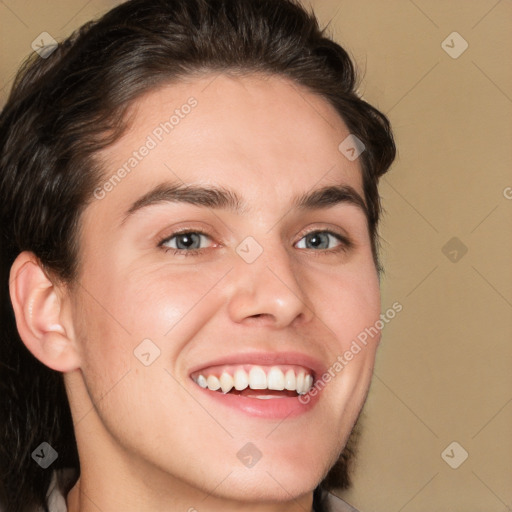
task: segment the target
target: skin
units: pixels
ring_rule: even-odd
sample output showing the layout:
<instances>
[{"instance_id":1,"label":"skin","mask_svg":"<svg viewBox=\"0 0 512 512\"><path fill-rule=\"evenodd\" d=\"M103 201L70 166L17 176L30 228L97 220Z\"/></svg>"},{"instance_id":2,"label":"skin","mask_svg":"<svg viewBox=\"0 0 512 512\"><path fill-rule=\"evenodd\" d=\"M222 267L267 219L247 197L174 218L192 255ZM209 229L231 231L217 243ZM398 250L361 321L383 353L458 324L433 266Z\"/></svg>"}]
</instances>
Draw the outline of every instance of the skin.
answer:
<instances>
[{"instance_id":1,"label":"skin","mask_svg":"<svg viewBox=\"0 0 512 512\"><path fill-rule=\"evenodd\" d=\"M256 418L213 402L189 377L190 370L219 357L238 352L299 352L316 357L327 370L359 334L378 320L380 312L379 285L364 211L350 203L309 211L294 210L291 203L294 197L327 185L349 184L363 197L360 160L349 161L337 148L349 133L342 119L324 99L281 77L248 76L235 78L223 74L195 78L150 92L133 104L130 128L120 140L100 154L107 180L144 142L153 130L192 95L198 104L105 198L92 200L81 217L79 280L73 287L45 276L31 253L22 253L13 267L12 296L20 333L28 348L47 365L64 372L80 456L81 477L67 497L69 512L162 510L233 511L310 511L313 491L340 454L368 393L378 339L374 339L322 390L318 404L306 414L282 420ZM246 201L246 214L167 201L141 209L122 222L128 208L154 185L172 181L231 188ZM206 231L199 254L185 256L157 245L179 228ZM327 250L304 245L307 232L327 230L343 234L353 243L347 247L333 237ZM261 256L250 265L236 253L237 245L251 235L263 249ZM150 366L144 366L133 354L143 339L151 339L161 354ZM263 454L256 465L247 469L236 454L249 441Z\"/></svg>"}]
</instances>

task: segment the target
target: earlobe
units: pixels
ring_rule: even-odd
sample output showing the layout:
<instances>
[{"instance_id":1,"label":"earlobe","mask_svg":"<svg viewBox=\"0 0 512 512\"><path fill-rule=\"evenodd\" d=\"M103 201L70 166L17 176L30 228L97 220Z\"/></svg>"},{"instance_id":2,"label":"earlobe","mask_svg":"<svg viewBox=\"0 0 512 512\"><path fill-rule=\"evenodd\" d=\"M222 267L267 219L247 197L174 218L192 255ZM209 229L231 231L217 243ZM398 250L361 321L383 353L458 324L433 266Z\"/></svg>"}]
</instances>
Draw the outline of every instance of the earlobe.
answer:
<instances>
[{"instance_id":1,"label":"earlobe","mask_svg":"<svg viewBox=\"0 0 512 512\"><path fill-rule=\"evenodd\" d=\"M50 368L63 372L73 371L79 367L79 355L74 337L71 319L65 315L62 305L63 298L59 292L59 287L49 278L38 259L33 253L26 251L18 255L11 268L9 285L11 301L13 306L18 331L23 342L28 349L37 359Z\"/></svg>"}]
</instances>

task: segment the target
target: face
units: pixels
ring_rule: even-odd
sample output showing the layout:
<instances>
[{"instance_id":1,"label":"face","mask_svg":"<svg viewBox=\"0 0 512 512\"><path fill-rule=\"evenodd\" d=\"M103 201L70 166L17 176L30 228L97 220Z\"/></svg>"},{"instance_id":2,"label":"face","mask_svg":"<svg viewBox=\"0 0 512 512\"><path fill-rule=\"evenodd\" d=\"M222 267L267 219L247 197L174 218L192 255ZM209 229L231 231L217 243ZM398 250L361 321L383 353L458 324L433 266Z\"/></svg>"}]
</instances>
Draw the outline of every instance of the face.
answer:
<instances>
[{"instance_id":1,"label":"face","mask_svg":"<svg viewBox=\"0 0 512 512\"><path fill-rule=\"evenodd\" d=\"M360 411L368 390L378 338L354 344L361 332L378 321L380 310L378 281L365 214L360 161L347 159L337 147L350 133L334 109L323 99L282 78L253 76L238 78L212 75L152 91L133 105L130 128L120 141L100 154L106 176L82 216L80 283L72 297L74 326L80 353L80 369L65 376L75 423L83 476L94 469L126 482L134 472L146 492L174 495L199 490L212 494L208 499L256 500L260 499L289 500L312 490L336 460Z\"/></svg>"}]
</instances>

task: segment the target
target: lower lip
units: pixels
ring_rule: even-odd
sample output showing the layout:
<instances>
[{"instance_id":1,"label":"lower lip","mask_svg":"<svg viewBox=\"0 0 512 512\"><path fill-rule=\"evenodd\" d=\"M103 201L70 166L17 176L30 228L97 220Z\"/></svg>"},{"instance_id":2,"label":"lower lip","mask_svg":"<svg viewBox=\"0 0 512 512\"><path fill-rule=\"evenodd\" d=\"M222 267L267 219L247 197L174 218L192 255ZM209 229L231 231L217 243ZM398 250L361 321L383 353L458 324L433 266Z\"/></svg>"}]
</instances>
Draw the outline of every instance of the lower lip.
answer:
<instances>
[{"instance_id":1,"label":"lower lip","mask_svg":"<svg viewBox=\"0 0 512 512\"><path fill-rule=\"evenodd\" d=\"M200 387L196 385L199 391L203 392L212 399L221 404L238 410L251 416L270 419L279 419L292 418L307 413L314 407L318 400L319 394L317 393L313 396L309 394L303 395L301 401L298 397L289 397L262 399L247 397L239 395L225 394L217 391L213 391Z\"/></svg>"}]
</instances>

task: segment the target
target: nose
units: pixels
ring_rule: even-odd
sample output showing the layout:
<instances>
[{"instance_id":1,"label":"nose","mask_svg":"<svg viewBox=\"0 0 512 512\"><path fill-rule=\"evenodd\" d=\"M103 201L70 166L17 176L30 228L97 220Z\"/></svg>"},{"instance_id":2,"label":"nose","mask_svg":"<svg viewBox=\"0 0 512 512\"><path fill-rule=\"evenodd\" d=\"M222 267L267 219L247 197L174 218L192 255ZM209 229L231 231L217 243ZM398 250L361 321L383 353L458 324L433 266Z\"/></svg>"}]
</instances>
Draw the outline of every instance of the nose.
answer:
<instances>
[{"instance_id":1,"label":"nose","mask_svg":"<svg viewBox=\"0 0 512 512\"><path fill-rule=\"evenodd\" d=\"M237 323L256 323L281 328L297 323L307 323L315 316L312 305L309 301L305 288L305 279L301 279L299 263L293 260L293 256L279 243L276 247L272 247L268 244L263 247L263 251L257 259L251 263L235 253L235 269L230 274L228 311L231 319Z\"/></svg>"}]
</instances>

